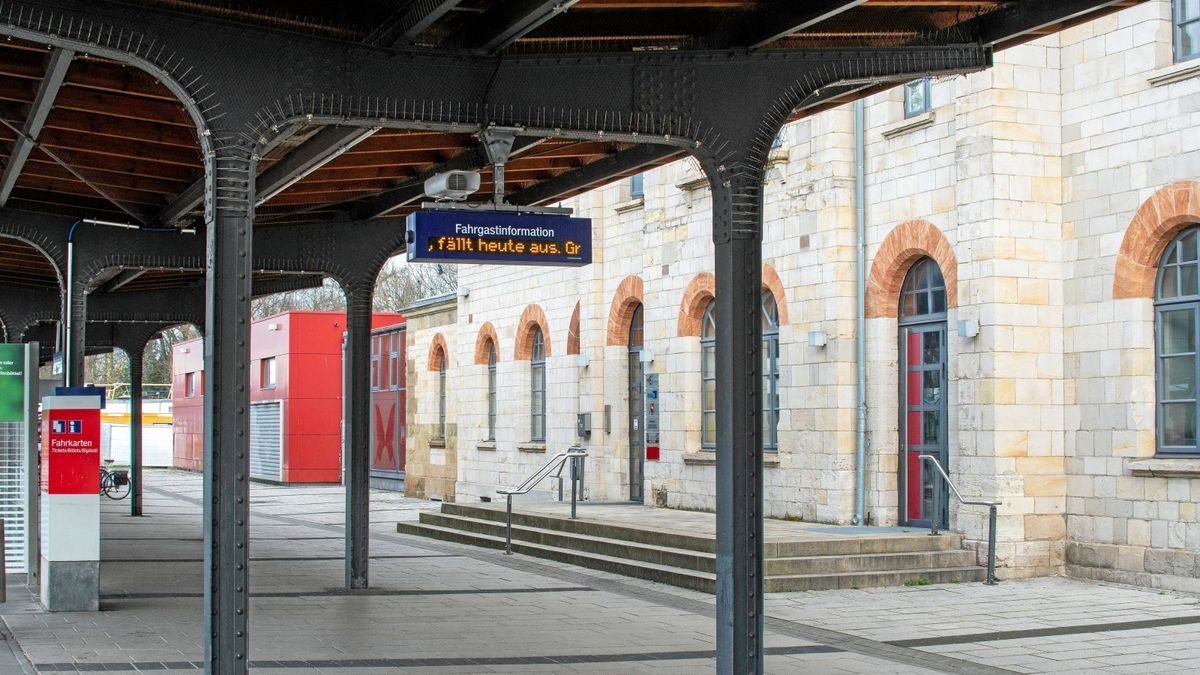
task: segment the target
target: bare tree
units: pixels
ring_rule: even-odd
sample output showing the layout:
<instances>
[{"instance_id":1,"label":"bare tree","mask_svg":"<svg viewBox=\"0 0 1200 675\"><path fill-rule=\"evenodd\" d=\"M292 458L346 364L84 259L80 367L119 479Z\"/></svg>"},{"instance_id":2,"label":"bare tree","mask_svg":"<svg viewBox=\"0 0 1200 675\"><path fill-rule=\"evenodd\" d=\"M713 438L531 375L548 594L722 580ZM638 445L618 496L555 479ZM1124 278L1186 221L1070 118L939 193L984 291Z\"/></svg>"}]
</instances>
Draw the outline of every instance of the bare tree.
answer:
<instances>
[{"instance_id":1,"label":"bare tree","mask_svg":"<svg viewBox=\"0 0 1200 675\"><path fill-rule=\"evenodd\" d=\"M345 311L345 296L341 286L331 279L326 279L320 287L285 292L257 298L252 301L252 319L256 320L284 312L297 310L304 311Z\"/></svg>"},{"instance_id":2,"label":"bare tree","mask_svg":"<svg viewBox=\"0 0 1200 675\"><path fill-rule=\"evenodd\" d=\"M398 257L393 259L384 267L377 280L374 297L374 310L379 311L398 311L418 300L451 292L457 289L457 268L452 265L421 263L407 263Z\"/></svg>"}]
</instances>

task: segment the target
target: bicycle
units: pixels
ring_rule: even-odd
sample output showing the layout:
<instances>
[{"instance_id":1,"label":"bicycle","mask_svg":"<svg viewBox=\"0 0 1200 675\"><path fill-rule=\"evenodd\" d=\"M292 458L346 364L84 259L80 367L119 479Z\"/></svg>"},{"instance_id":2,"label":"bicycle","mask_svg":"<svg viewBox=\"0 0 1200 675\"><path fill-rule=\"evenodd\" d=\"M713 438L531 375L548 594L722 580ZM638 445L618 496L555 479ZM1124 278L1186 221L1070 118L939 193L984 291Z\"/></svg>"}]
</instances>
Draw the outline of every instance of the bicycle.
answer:
<instances>
[{"instance_id":1,"label":"bicycle","mask_svg":"<svg viewBox=\"0 0 1200 675\"><path fill-rule=\"evenodd\" d=\"M122 500L130 494L131 488L131 482L128 470L110 470L102 466L100 469L100 494L114 500Z\"/></svg>"}]
</instances>

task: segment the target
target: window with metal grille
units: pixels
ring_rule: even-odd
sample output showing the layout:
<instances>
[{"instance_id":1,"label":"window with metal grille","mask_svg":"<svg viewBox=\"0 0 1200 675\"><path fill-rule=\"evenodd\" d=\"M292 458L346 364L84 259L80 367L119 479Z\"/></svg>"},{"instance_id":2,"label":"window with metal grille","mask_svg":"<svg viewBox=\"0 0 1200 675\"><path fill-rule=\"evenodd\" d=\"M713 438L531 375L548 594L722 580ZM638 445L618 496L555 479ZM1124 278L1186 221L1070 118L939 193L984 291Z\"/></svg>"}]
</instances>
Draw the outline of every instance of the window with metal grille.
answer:
<instances>
[{"instance_id":1,"label":"window with metal grille","mask_svg":"<svg viewBox=\"0 0 1200 675\"><path fill-rule=\"evenodd\" d=\"M436 437L439 439L446 439L446 371L447 365L445 352L439 348L437 352L436 361L438 380L438 415L437 432Z\"/></svg>"},{"instance_id":2,"label":"window with metal grille","mask_svg":"<svg viewBox=\"0 0 1200 675\"><path fill-rule=\"evenodd\" d=\"M531 355L531 441L544 441L546 437L546 370L544 338L540 327L533 327Z\"/></svg>"},{"instance_id":3,"label":"window with metal grille","mask_svg":"<svg viewBox=\"0 0 1200 675\"><path fill-rule=\"evenodd\" d=\"M779 319L777 302L770 290L763 290L761 297L762 328L763 388L763 452L778 452L779 394L778 390L779 372Z\"/></svg>"},{"instance_id":4,"label":"window with metal grille","mask_svg":"<svg viewBox=\"0 0 1200 675\"><path fill-rule=\"evenodd\" d=\"M1160 262L1156 290L1157 449L1159 455L1197 456L1197 403L1196 384L1200 376L1197 355L1197 336L1200 332L1200 294L1198 252L1200 228L1193 226L1180 233L1167 247Z\"/></svg>"},{"instance_id":5,"label":"window with metal grille","mask_svg":"<svg viewBox=\"0 0 1200 675\"><path fill-rule=\"evenodd\" d=\"M1180 62L1200 57L1200 0L1174 0L1174 12L1175 36L1174 40L1175 60Z\"/></svg>"},{"instance_id":6,"label":"window with metal grille","mask_svg":"<svg viewBox=\"0 0 1200 675\"><path fill-rule=\"evenodd\" d=\"M703 315L701 329L701 398L702 420L701 442L703 450L716 450L716 398L715 353L716 336L715 327L715 300L709 300Z\"/></svg>"},{"instance_id":7,"label":"window with metal grille","mask_svg":"<svg viewBox=\"0 0 1200 675\"><path fill-rule=\"evenodd\" d=\"M487 440L495 441L496 423L497 391L497 357L495 343L489 339L487 346Z\"/></svg>"}]
</instances>

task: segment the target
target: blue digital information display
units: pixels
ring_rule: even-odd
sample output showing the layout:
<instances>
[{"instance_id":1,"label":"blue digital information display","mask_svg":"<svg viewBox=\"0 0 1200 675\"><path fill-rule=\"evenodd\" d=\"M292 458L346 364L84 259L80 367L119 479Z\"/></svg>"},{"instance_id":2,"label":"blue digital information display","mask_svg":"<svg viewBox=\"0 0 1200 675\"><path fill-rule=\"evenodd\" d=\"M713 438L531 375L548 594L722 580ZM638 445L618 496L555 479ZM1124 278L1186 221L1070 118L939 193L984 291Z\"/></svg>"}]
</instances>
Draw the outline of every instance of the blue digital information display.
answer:
<instances>
[{"instance_id":1,"label":"blue digital information display","mask_svg":"<svg viewBox=\"0 0 1200 675\"><path fill-rule=\"evenodd\" d=\"M591 219L552 214L457 210L424 210L411 213L407 219L407 260L413 262L430 262L565 266L583 266L591 263Z\"/></svg>"}]
</instances>

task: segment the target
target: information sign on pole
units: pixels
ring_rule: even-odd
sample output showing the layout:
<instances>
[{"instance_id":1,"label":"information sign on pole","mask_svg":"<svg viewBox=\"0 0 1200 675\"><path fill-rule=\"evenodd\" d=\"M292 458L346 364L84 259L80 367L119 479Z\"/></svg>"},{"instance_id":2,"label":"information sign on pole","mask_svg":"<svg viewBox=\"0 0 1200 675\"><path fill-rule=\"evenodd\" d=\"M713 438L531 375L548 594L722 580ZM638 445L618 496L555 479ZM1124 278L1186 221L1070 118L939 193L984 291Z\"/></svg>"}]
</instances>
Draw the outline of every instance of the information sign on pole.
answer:
<instances>
[{"instance_id":1,"label":"information sign on pole","mask_svg":"<svg viewBox=\"0 0 1200 675\"><path fill-rule=\"evenodd\" d=\"M565 266L583 266L591 263L591 220L558 214L463 210L421 210L409 215L407 221L407 259L411 262L476 263L489 264Z\"/></svg>"},{"instance_id":2,"label":"information sign on pole","mask_svg":"<svg viewBox=\"0 0 1200 675\"><path fill-rule=\"evenodd\" d=\"M0 344L0 422L24 422L25 404L25 361L24 344Z\"/></svg>"}]
</instances>

